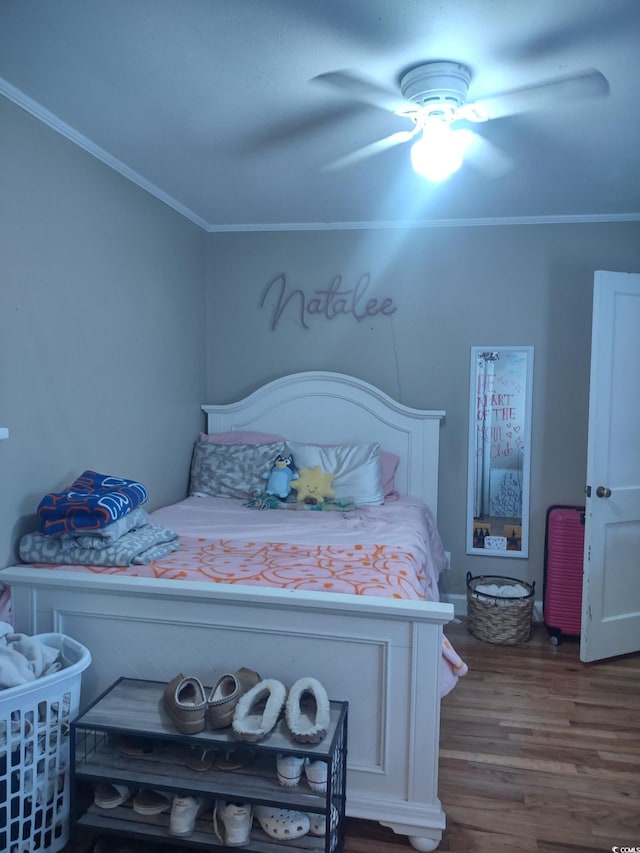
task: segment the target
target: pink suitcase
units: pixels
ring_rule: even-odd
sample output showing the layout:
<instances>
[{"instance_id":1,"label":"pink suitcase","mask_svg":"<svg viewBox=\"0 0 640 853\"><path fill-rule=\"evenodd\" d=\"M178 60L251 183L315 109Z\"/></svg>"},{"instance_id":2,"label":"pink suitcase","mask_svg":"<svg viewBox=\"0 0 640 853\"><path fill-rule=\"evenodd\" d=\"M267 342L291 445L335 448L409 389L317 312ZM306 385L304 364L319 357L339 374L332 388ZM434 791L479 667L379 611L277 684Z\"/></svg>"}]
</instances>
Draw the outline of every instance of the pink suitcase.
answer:
<instances>
[{"instance_id":1,"label":"pink suitcase","mask_svg":"<svg viewBox=\"0 0 640 853\"><path fill-rule=\"evenodd\" d=\"M544 622L552 644L557 645L564 636L579 637L581 630L582 591L585 507L555 505L548 508L546 520L543 605Z\"/></svg>"}]
</instances>

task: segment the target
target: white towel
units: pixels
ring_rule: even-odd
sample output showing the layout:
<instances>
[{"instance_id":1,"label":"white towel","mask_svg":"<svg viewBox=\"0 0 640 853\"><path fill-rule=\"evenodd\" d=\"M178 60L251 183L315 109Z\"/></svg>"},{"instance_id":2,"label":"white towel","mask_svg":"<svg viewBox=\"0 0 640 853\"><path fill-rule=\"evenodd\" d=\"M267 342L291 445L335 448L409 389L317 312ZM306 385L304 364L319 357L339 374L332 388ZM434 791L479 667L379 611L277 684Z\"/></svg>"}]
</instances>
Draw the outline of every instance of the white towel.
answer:
<instances>
[{"instance_id":1,"label":"white towel","mask_svg":"<svg viewBox=\"0 0 640 853\"><path fill-rule=\"evenodd\" d=\"M530 590L520 584L509 585L489 584L479 584L474 588L474 592L478 598L478 594L499 597L493 600L495 604L502 605L511 603L505 599L524 598L530 596Z\"/></svg>"},{"instance_id":2,"label":"white towel","mask_svg":"<svg viewBox=\"0 0 640 853\"><path fill-rule=\"evenodd\" d=\"M0 637L0 690L31 682L38 678L60 669L58 658L60 653L58 649L47 646L37 639L18 633L8 633Z\"/></svg>"}]
</instances>

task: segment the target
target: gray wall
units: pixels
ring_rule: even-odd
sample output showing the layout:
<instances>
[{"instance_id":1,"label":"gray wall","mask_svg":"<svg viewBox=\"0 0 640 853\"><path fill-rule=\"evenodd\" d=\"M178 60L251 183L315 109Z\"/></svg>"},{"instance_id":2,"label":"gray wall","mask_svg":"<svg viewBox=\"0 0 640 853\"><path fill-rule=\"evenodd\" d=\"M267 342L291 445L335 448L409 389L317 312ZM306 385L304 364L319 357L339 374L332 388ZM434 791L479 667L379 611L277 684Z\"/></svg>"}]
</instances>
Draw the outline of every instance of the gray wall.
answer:
<instances>
[{"instance_id":1,"label":"gray wall","mask_svg":"<svg viewBox=\"0 0 640 853\"><path fill-rule=\"evenodd\" d=\"M36 527L35 510L43 492L63 488L86 468L141 480L151 492L147 509L185 497L192 442L202 423L199 407L205 395L205 328L203 314L207 235L200 229L8 101L0 97L0 426L10 427L10 440L0 442L0 566L15 562L17 536Z\"/></svg>"},{"instance_id":2,"label":"gray wall","mask_svg":"<svg viewBox=\"0 0 640 853\"><path fill-rule=\"evenodd\" d=\"M545 511L551 503L582 503L585 471L592 284L594 269L640 271L640 227L637 223L277 233L207 234L3 98L0 101L0 426L10 427L10 441L0 442L0 565L15 561L17 536L35 527L35 508L43 492L63 487L86 468L136 478L150 487L149 510L185 496L192 439L202 425L200 402L234 400L274 377L299 370L326 369L358 375L408 405L447 410L442 430L439 521L445 545L454 555L449 591L464 593L464 573L498 572L541 581ZM473 345L531 344L535 347L530 560L466 556L465 539L469 348ZM340 274L348 289L366 272L372 277L366 298L391 298L398 309L389 317L311 317L305 330L288 309L272 330L273 297L260 309L259 297L270 278L280 273L310 298Z\"/></svg>"},{"instance_id":3,"label":"gray wall","mask_svg":"<svg viewBox=\"0 0 640 853\"><path fill-rule=\"evenodd\" d=\"M441 436L439 527L454 564L448 583L449 592L464 594L466 572L506 574L537 581L541 595L546 507L554 503L584 504L593 272L597 269L640 271L640 224L635 223L460 227L399 231L344 231L224 234L211 235L209 242L207 396L210 401L230 402L279 375L302 370L330 370L357 375L409 406L447 410ZM475 345L534 345L535 353L533 400L530 556L528 560L465 555L465 539L470 346ZM258 307L264 286L275 275L285 272L290 289L302 288L310 296L340 273L349 288L366 272L372 276L367 296L392 297L398 309L392 316L359 321L350 316L309 319L309 329L303 329L291 310L284 311L275 331L271 327L274 299L262 308Z\"/></svg>"}]
</instances>

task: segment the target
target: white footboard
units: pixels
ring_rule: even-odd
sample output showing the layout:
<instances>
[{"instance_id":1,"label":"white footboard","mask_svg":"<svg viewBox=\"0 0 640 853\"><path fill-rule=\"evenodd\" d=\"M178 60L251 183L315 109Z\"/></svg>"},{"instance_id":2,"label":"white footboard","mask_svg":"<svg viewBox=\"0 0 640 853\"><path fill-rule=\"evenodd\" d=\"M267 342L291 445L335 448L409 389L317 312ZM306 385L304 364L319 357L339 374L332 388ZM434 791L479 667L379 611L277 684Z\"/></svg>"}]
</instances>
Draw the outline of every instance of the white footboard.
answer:
<instances>
[{"instance_id":1,"label":"white footboard","mask_svg":"<svg viewBox=\"0 0 640 853\"><path fill-rule=\"evenodd\" d=\"M453 617L452 605L342 595L109 576L94 577L70 572L13 567L0 572L0 579L11 586L15 630L31 634L52 631L68 634L89 648L93 661L83 677L82 702L88 702L121 676L167 681L180 671L200 677L209 686L219 674L247 666L288 685L307 674L323 682L331 698L349 701L347 814L355 817L376 820L409 837L418 850L436 849L446 821L437 792L440 709L439 672L441 661L442 626Z\"/></svg>"}]
</instances>

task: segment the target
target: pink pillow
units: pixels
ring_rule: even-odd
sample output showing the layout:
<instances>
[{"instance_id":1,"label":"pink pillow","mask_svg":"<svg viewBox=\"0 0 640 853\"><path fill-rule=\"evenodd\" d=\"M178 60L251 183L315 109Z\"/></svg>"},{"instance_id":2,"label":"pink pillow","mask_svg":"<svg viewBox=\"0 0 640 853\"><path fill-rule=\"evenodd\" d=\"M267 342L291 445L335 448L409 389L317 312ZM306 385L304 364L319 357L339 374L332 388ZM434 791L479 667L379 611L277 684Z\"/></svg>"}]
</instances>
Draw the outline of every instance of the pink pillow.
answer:
<instances>
[{"instance_id":1,"label":"pink pillow","mask_svg":"<svg viewBox=\"0 0 640 853\"><path fill-rule=\"evenodd\" d=\"M208 434L204 433L200 433L199 441L208 443L223 445L256 445L268 444L286 440L281 436L255 431L232 431L228 432Z\"/></svg>"},{"instance_id":2,"label":"pink pillow","mask_svg":"<svg viewBox=\"0 0 640 853\"><path fill-rule=\"evenodd\" d=\"M382 474L382 482L384 495L386 500L398 498L400 494L395 490L394 478L400 459L397 455L381 449L380 454Z\"/></svg>"}]
</instances>

